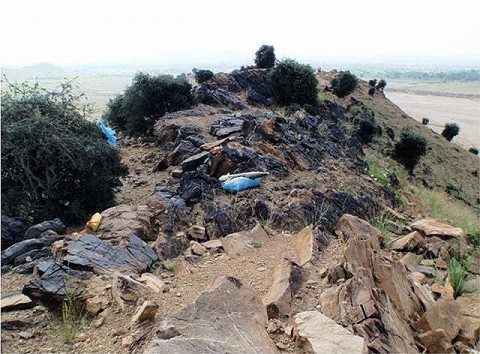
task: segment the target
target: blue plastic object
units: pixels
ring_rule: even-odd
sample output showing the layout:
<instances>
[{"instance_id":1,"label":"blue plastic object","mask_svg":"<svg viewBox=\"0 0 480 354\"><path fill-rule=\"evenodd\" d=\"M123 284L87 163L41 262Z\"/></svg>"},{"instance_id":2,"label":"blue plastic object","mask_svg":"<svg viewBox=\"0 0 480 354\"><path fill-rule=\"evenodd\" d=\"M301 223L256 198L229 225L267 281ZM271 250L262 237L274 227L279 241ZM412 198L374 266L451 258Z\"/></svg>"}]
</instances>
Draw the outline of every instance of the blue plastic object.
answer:
<instances>
[{"instance_id":1,"label":"blue plastic object","mask_svg":"<svg viewBox=\"0 0 480 354\"><path fill-rule=\"evenodd\" d=\"M227 191L232 193L236 193L247 189L256 187L260 185L261 179L262 178L252 179L244 177L237 177L222 183L222 188Z\"/></svg>"},{"instance_id":2,"label":"blue plastic object","mask_svg":"<svg viewBox=\"0 0 480 354\"><path fill-rule=\"evenodd\" d=\"M98 124L101 129L103 133L108 139L109 144L113 146L116 146L116 134L115 130L112 129L104 124L103 121L100 120Z\"/></svg>"}]
</instances>

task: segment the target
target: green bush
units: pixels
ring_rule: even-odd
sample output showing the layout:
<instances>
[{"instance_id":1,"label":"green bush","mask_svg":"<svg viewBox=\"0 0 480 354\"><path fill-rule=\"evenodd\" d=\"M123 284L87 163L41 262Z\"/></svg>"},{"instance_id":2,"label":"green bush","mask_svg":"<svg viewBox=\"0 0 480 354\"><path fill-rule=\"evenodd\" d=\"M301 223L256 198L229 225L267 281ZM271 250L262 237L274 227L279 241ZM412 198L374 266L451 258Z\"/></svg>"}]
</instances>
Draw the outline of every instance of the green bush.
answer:
<instances>
[{"instance_id":1,"label":"green bush","mask_svg":"<svg viewBox=\"0 0 480 354\"><path fill-rule=\"evenodd\" d=\"M344 72L340 72L331 82L333 92L339 97L344 97L353 92L356 87L358 83L356 76L352 74L348 71Z\"/></svg>"},{"instance_id":2,"label":"green bush","mask_svg":"<svg viewBox=\"0 0 480 354\"><path fill-rule=\"evenodd\" d=\"M442 132L442 136L443 136L449 141L451 141L455 136L459 134L460 128L457 123L446 123L444 129Z\"/></svg>"},{"instance_id":3,"label":"green bush","mask_svg":"<svg viewBox=\"0 0 480 354\"><path fill-rule=\"evenodd\" d=\"M383 79L381 79L376 86L376 90L377 89L381 91L383 91L387 84L387 82Z\"/></svg>"},{"instance_id":4,"label":"green bush","mask_svg":"<svg viewBox=\"0 0 480 354\"><path fill-rule=\"evenodd\" d=\"M106 121L117 129L126 131L130 135L146 135L151 134L153 126L158 118L162 116L166 113L190 108L194 104L194 100L191 94L191 86L186 80L185 76L174 77L170 75L151 76L145 73L137 73L134 78L132 85L127 88L122 96L110 101L107 106L107 110L103 117Z\"/></svg>"},{"instance_id":5,"label":"green bush","mask_svg":"<svg viewBox=\"0 0 480 354\"><path fill-rule=\"evenodd\" d=\"M191 71L194 73L197 83L200 84L210 79L214 76L214 73L212 71L203 69L195 69L195 68Z\"/></svg>"},{"instance_id":6,"label":"green bush","mask_svg":"<svg viewBox=\"0 0 480 354\"><path fill-rule=\"evenodd\" d=\"M369 82L368 82L371 87L375 88L376 84L377 84L377 80L375 79L371 79L373 80L369 80Z\"/></svg>"},{"instance_id":7,"label":"green bush","mask_svg":"<svg viewBox=\"0 0 480 354\"><path fill-rule=\"evenodd\" d=\"M375 135L378 134L380 129L376 122L365 119L361 119L359 123L358 135L359 139L362 143L367 144L372 142Z\"/></svg>"},{"instance_id":8,"label":"green bush","mask_svg":"<svg viewBox=\"0 0 480 354\"><path fill-rule=\"evenodd\" d=\"M301 104L317 104L317 81L312 68L308 65L297 63L295 60L287 59L282 61L273 69L270 77L274 98L277 103L284 105L289 105L293 103Z\"/></svg>"},{"instance_id":9,"label":"green bush","mask_svg":"<svg viewBox=\"0 0 480 354\"><path fill-rule=\"evenodd\" d=\"M28 84L16 85L7 83L2 94L2 124L1 128L2 138L1 202L2 212L8 215L24 217L33 223L58 217L67 222L84 222L94 213L105 209L114 205L114 188L121 185L120 177L127 175L127 167L121 163L119 152L108 144L106 139L97 125L85 119L89 112L88 106L81 105L81 98L72 82L62 83L60 91L48 92L37 84L33 86Z\"/></svg>"},{"instance_id":10,"label":"green bush","mask_svg":"<svg viewBox=\"0 0 480 354\"><path fill-rule=\"evenodd\" d=\"M371 96L373 96L376 90L375 87L370 87L368 91L368 94Z\"/></svg>"},{"instance_id":11,"label":"green bush","mask_svg":"<svg viewBox=\"0 0 480 354\"><path fill-rule=\"evenodd\" d=\"M424 137L408 130L403 132L402 131L401 140L395 144L394 158L408 169L410 174L413 174L413 171L416 165L419 161L422 156L426 154L427 145L427 141Z\"/></svg>"},{"instance_id":12,"label":"green bush","mask_svg":"<svg viewBox=\"0 0 480 354\"><path fill-rule=\"evenodd\" d=\"M275 64L275 60L274 47L269 45L262 45L255 54L255 63L257 68L272 68Z\"/></svg>"}]
</instances>

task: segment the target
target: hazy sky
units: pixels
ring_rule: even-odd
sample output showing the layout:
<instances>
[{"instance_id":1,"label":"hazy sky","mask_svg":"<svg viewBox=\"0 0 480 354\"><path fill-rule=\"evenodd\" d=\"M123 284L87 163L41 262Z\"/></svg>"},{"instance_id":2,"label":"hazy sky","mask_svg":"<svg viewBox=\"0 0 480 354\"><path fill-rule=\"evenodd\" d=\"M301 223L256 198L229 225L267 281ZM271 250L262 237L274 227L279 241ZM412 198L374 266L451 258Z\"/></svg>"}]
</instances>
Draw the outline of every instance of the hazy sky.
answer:
<instances>
[{"instance_id":1,"label":"hazy sky","mask_svg":"<svg viewBox=\"0 0 480 354\"><path fill-rule=\"evenodd\" d=\"M480 60L480 8L478 1L457 0L453 1L406 0L398 1L377 0L283 1L243 0L239 1L185 0L154 1L138 0L84 0L80 1L52 0L1 0L0 5L0 28L1 34L0 63L18 65L48 62L61 65L102 62L119 63L185 61L183 62L210 61L252 60L255 51L263 43L275 45L277 57L291 57L305 59L359 61L374 60L378 61L399 59L432 61L445 59Z\"/></svg>"}]
</instances>

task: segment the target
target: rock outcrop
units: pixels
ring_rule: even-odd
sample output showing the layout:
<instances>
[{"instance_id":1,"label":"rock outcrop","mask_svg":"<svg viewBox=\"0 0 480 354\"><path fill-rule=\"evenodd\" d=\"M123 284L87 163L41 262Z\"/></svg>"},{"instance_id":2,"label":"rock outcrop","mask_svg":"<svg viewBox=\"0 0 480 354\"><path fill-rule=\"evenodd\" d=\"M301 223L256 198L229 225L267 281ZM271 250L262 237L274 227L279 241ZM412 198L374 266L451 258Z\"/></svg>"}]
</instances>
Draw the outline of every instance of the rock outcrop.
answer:
<instances>
[{"instance_id":1,"label":"rock outcrop","mask_svg":"<svg viewBox=\"0 0 480 354\"><path fill-rule=\"evenodd\" d=\"M144 353L149 354L157 353L188 354L195 352L202 353L278 353L278 351L266 332L267 314L260 298L253 290L242 284L237 279L229 277L219 277L209 289L200 294L194 302L165 320L160 327L155 330L155 337L148 343Z\"/></svg>"}]
</instances>

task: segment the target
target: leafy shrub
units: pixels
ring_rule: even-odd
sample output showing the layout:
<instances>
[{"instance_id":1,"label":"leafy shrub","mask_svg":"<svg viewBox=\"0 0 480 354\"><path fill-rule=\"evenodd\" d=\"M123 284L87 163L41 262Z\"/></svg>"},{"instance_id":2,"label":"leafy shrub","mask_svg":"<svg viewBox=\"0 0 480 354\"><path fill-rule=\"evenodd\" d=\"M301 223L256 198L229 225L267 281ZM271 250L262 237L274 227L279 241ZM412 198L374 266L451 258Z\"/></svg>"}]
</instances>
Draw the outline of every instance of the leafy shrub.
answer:
<instances>
[{"instance_id":1,"label":"leafy shrub","mask_svg":"<svg viewBox=\"0 0 480 354\"><path fill-rule=\"evenodd\" d=\"M108 111L108 116L104 116L105 120L112 126L119 130L126 131L127 118L125 114L124 105L124 96L120 94L114 97L113 99L109 99L109 102L107 103Z\"/></svg>"},{"instance_id":2,"label":"leafy shrub","mask_svg":"<svg viewBox=\"0 0 480 354\"><path fill-rule=\"evenodd\" d=\"M387 82L383 79L381 79L376 86L376 90L377 89L381 91L383 91L387 84Z\"/></svg>"},{"instance_id":3,"label":"leafy shrub","mask_svg":"<svg viewBox=\"0 0 480 354\"><path fill-rule=\"evenodd\" d=\"M359 128L357 133L360 141L365 144L367 144L373 141L374 136L379 133L379 126L373 121L365 119L361 119L359 123Z\"/></svg>"},{"instance_id":4,"label":"leafy shrub","mask_svg":"<svg viewBox=\"0 0 480 354\"><path fill-rule=\"evenodd\" d=\"M317 81L312 68L308 65L301 64L292 59L286 59L281 62L273 69L270 77L275 101L280 104L289 105L293 103L302 104L317 104Z\"/></svg>"},{"instance_id":5,"label":"leafy shrub","mask_svg":"<svg viewBox=\"0 0 480 354\"><path fill-rule=\"evenodd\" d=\"M427 141L424 137L408 130L403 132L402 131L401 140L395 144L394 158L402 164L408 169L410 174L412 174L415 167L419 161L421 157L426 154L427 145Z\"/></svg>"},{"instance_id":6,"label":"leafy shrub","mask_svg":"<svg viewBox=\"0 0 480 354\"><path fill-rule=\"evenodd\" d=\"M344 97L353 92L356 87L358 83L356 76L352 74L348 71L344 72L340 72L331 82L333 92L339 97Z\"/></svg>"},{"instance_id":7,"label":"leafy shrub","mask_svg":"<svg viewBox=\"0 0 480 354\"><path fill-rule=\"evenodd\" d=\"M200 84L210 79L214 76L214 73L212 71L203 69L195 69L195 68L191 71L194 73L196 81Z\"/></svg>"},{"instance_id":8,"label":"leafy shrub","mask_svg":"<svg viewBox=\"0 0 480 354\"><path fill-rule=\"evenodd\" d=\"M451 141L455 136L459 134L460 128L457 123L446 123L444 129L442 132L442 136L443 136L449 141Z\"/></svg>"},{"instance_id":9,"label":"leafy shrub","mask_svg":"<svg viewBox=\"0 0 480 354\"><path fill-rule=\"evenodd\" d=\"M371 96L373 96L376 90L375 87L371 87L370 89L369 87L368 94Z\"/></svg>"},{"instance_id":10,"label":"leafy shrub","mask_svg":"<svg viewBox=\"0 0 480 354\"><path fill-rule=\"evenodd\" d=\"M137 73L134 78L132 85L127 88L121 98L118 96L107 104L107 110L103 117L106 121L117 129L126 131L130 135L137 135L150 134L157 119L166 113L190 108L195 103L190 91L192 86L186 81L185 76L174 77L170 75L151 76L145 73Z\"/></svg>"},{"instance_id":11,"label":"leafy shrub","mask_svg":"<svg viewBox=\"0 0 480 354\"><path fill-rule=\"evenodd\" d=\"M275 64L275 60L274 47L269 45L262 45L255 54L255 63L257 68L272 68Z\"/></svg>"},{"instance_id":12,"label":"leafy shrub","mask_svg":"<svg viewBox=\"0 0 480 354\"><path fill-rule=\"evenodd\" d=\"M473 147L470 147L468 151L473 154L476 155L480 154L479 153L479 150L477 148Z\"/></svg>"},{"instance_id":13,"label":"leafy shrub","mask_svg":"<svg viewBox=\"0 0 480 354\"><path fill-rule=\"evenodd\" d=\"M377 80L375 79L371 79L373 80L369 80L369 82L368 82L371 87L375 88L376 84L377 84Z\"/></svg>"},{"instance_id":14,"label":"leafy shrub","mask_svg":"<svg viewBox=\"0 0 480 354\"><path fill-rule=\"evenodd\" d=\"M85 119L89 112L88 107L80 103L83 96L79 94L73 82L62 83L60 91L48 92L37 84L33 86L26 83L21 85L7 84L2 95L2 124L1 129L2 137L1 204L3 213L16 216L21 216L32 222L36 222L59 217L68 222L84 222L95 212L103 210L114 205L114 188L121 185L120 177L126 175L127 167L121 163L119 152L108 144L99 127Z\"/></svg>"}]
</instances>

